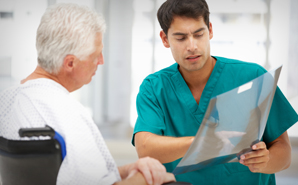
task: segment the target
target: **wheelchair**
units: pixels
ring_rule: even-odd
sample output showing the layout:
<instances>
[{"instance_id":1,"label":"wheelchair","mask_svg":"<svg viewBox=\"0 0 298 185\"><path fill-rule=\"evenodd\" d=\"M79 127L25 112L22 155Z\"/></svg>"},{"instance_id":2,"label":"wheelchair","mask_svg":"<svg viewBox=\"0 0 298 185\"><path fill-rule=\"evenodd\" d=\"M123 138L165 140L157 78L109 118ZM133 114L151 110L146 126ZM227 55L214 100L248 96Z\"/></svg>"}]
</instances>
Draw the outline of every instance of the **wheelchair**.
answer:
<instances>
[{"instance_id":1,"label":"wheelchair","mask_svg":"<svg viewBox=\"0 0 298 185\"><path fill-rule=\"evenodd\" d=\"M0 137L0 185L20 185L22 184L27 185L52 185L56 184L57 175L62 161L66 154L66 150L65 143L62 137L50 127L46 127L42 128L32 128L28 129L26 128L18 130L21 137L48 136L51 139L43 140L10 140Z\"/></svg>"},{"instance_id":2,"label":"wheelchair","mask_svg":"<svg viewBox=\"0 0 298 185\"><path fill-rule=\"evenodd\" d=\"M20 128L19 133L20 137L31 137L48 136L50 139L42 140L10 140L0 137L0 185L55 185L60 166L66 154L66 148L64 139L55 130L47 126L42 128ZM191 185L190 183L180 182L172 182L166 183L163 185Z\"/></svg>"}]
</instances>

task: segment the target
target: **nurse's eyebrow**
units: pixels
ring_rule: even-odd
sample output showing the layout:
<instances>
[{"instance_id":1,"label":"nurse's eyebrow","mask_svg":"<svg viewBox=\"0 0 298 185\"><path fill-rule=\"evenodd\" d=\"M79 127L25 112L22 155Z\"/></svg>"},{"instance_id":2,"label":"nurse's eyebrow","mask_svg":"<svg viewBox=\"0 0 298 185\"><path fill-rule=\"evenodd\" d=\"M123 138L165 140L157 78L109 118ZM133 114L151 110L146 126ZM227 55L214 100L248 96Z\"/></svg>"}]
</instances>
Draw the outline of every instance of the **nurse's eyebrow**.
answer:
<instances>
[{"instance_id":1,"label":"nurse's eyebrow","mask_svg":"<svg viewBox=\"0 0 298 185\"><path fill-rule=\"evenodd\" d=\"M176 32L172 34L173 36L177 35L180 36L184 36L189 34L178 32ZM197 33L201 31L205 30L205 28L201 28L197 30L192 33L193 34Z\"/></svg>"}]
</instances>

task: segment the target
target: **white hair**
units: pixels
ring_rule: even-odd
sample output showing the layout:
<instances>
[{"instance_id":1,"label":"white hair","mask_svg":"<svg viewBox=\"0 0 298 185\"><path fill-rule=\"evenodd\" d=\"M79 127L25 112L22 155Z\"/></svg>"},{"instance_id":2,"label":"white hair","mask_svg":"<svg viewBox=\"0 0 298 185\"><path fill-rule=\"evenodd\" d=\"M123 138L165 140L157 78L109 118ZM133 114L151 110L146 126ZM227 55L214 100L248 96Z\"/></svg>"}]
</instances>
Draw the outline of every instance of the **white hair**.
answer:
<instances>
[{"instance_id":1,"label":"white hair","mask_svg":"<svg viewBox=\"0 0 298 185\"><path fill-rule=\"evenodd\" d=\"M42 17L40 24L37 31L36 43L36 47L38 55L38 65L48 72L53 74L57 74L62 66L64 58L68 55L74 55L81 60L86 59L89 55L95 51L95 38L97 33L104 33L106 27L104 19L95 12L87 7L80 6L75 4L57 4L48 8Z\"/></svg>"}]
</instances>

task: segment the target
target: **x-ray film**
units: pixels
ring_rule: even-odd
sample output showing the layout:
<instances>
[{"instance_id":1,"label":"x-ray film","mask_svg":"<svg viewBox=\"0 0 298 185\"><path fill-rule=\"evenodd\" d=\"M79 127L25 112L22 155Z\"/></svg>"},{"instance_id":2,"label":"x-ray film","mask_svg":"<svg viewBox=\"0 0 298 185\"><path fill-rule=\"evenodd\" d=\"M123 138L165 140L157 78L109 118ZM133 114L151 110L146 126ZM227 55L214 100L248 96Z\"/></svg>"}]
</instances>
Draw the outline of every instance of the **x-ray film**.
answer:
<instances>
[{"instance_id":1,"label":"x-ray film","mask_svg":"<svg viewBox=\"0 0 298 185\"><path fill-rule=\"evenodd\" d=\"M277 85L277 83L282 66L277 69L270 71L251 81L234 89L215 97L210 100L208 107L198 131L193 142L186 153L173 172L176 175L197 170L219 164L234 162L238 162L240 155L251 151L251 146L261 140L266 124Z\"/></svg>"}]
</instances>

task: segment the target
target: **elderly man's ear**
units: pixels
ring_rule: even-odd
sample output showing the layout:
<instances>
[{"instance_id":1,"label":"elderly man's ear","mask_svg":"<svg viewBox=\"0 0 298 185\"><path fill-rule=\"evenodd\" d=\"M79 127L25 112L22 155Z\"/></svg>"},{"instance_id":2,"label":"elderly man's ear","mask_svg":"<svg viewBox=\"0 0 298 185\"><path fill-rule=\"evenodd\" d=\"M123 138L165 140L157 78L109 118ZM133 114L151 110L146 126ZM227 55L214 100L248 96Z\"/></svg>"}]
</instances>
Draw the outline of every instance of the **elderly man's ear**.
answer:
<instances>
[{"instance_id":1,"label":"elderly man's ear","mask_svg":"<svg viewBox=\"0 0 298 185\"><path fill-rule=\"evenodd\" d=\"M67 55L64 59L63 63L63 67L65 71L70 72L72 72L74 67L75 67L76 60L79 60L73 55Z\"/></svg>"}]
</instances>

